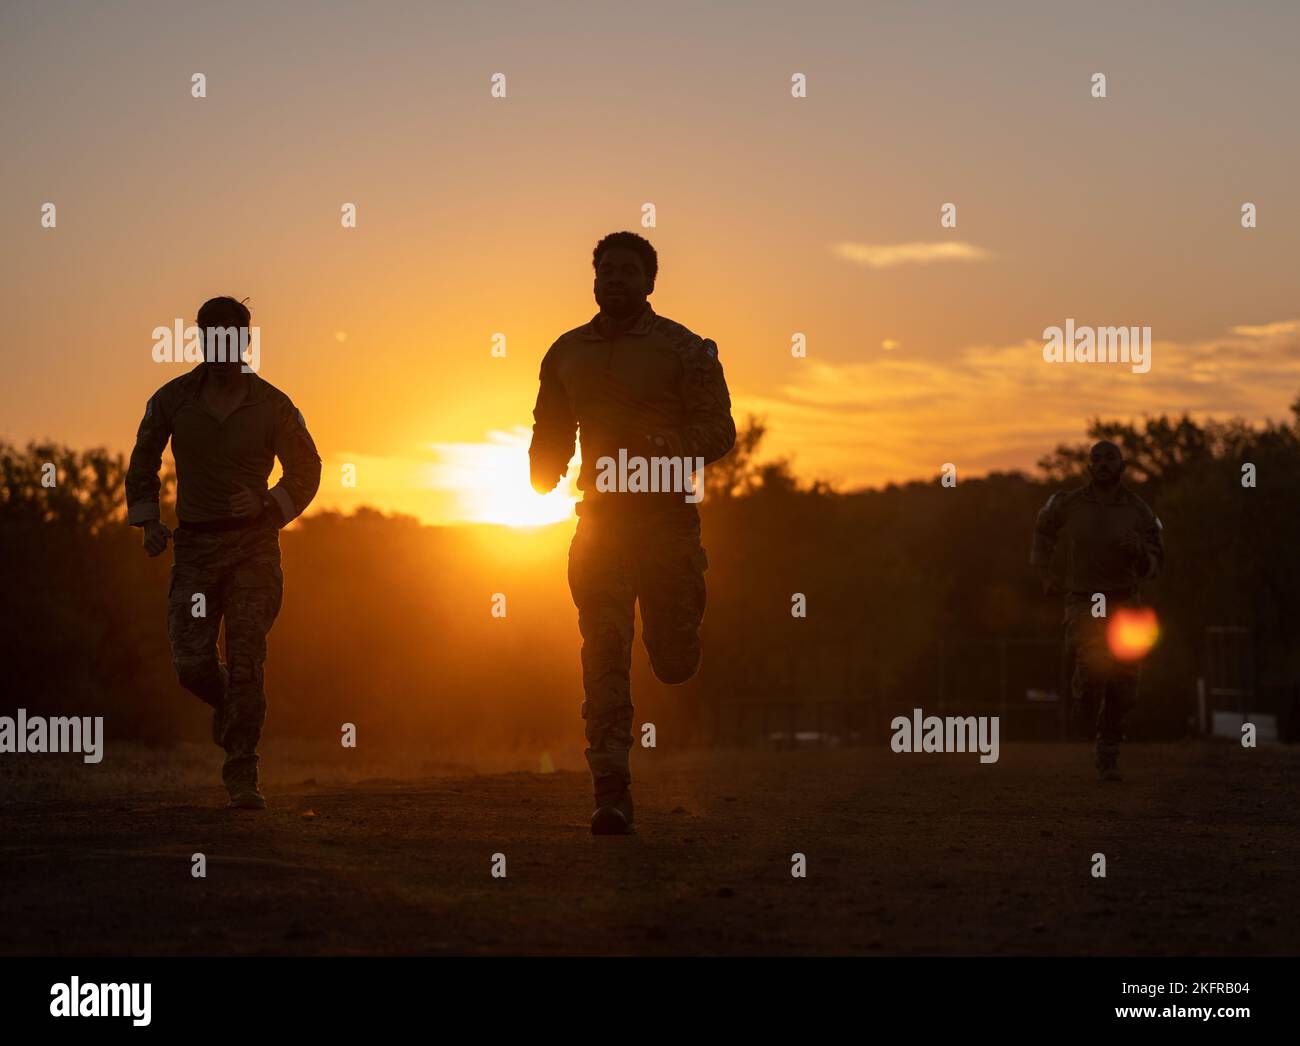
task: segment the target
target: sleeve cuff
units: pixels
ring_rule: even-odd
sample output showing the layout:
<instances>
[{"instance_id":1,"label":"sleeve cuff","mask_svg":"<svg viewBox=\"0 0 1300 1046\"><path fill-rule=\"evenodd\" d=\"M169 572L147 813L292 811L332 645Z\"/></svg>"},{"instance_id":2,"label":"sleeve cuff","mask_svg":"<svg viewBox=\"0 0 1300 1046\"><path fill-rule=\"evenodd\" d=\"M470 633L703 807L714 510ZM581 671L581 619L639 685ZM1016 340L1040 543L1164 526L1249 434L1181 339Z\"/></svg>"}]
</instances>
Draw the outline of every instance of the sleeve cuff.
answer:
<instances>
[{"instance_id":1,"label":"sleeve cuff","mask_svg":"<svg viewBox=\"0 0 1300 1046\"><path fill-rule=\"evenodd\" d=\"M127 521L130 525L137 526L148 522L160 520L160 510L158 502L140 502L128 507Z\"/></svg>"},{"instance_id":2,"label":"sleeve cuff","mask_svg":"<svg viewBox=\"0 0 1300 1046\"><path fill-rule=\"evenodd\" d=\"M268 492L275 500L279 507L285 523L292 521L298 514L291 498L281 485L278 484Z\"/></svg>"}]
</instances>

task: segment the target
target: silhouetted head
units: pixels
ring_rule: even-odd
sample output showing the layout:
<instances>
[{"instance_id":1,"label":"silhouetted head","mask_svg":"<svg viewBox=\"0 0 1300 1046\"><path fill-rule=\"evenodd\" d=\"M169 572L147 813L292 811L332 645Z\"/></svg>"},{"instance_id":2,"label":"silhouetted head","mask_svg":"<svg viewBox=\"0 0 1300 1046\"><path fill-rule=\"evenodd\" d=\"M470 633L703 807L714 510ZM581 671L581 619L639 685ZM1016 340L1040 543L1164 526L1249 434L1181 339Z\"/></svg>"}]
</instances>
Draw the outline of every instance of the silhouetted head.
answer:
<instances>
[{"instance_id":1,"label":"silhouetted head","mask_svg":"<svg viewBox=\"0 0 1300 1046\"><path fill-rule=\"evenodd\" d=\"M1120 448L1111 441L1104 440L1096 443L1091 447L1089 454L1088 470L1093 482L1102 487L1109 487L1118 483L1125 468L1125 463Z\"/></svg>"},{"instance_id":2,"label":"silhouetted head","mask_svg":"<svg viewBox=\"0 0 1300 1046\"><path fill-rule=\"evenodd\" d=\"M593 266L595 270L594 293L601 312L614 318L624 318L634 315L640 311L653 289L658 267L657 255L652 245L644 238L634 233L625 231L609 234L599 241L593 252Z\"/></svg>"},{"instance_id":3,"label":"silhouetted head","mask_svg":"<svg viewBox=\"0 0 1300 1046\"><path fill-rule=\"evenodd\" d=\"M241 302L231 297L223 296L208 300L200 307L197 317L197 325L203 333L206 365L217 367L240 367L242 362L239 353L242 347L248 344L251 319L250 310ZM232 345L234 352L233 361L230 353Z\"/></svg>"}]
</instances>

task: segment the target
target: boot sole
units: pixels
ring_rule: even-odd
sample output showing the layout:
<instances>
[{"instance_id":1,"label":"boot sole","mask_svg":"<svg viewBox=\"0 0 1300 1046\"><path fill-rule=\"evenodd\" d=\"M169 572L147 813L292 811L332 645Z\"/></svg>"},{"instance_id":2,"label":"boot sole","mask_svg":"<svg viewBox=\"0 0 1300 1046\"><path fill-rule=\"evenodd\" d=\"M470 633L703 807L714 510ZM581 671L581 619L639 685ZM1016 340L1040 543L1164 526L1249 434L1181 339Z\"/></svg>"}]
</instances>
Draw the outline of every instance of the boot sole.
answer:
<instances>
[{"instance_id":1,"label":"boot sole","mask_svg":"<svg viewBox=\"0 0 1300 1046\"><path fill-rule=\"evenodd\" d=\"M612 835L626 835L635 834L635 828L620 811L612 807L603 807L596 810L592 817L591 826L592 834L597 836Z\"/></svg>"},{"instance_id":2,"label":"boot sole","mask_svg":"<svg viewBox=\"0 0 1300 1046\"><path fill-rule=\"evenodd\" d=\"M265 799L260 797L246 797L232 798L226 806L230 809L261 810L266 808L266 803Z\"/></svg>"}]
</instances>

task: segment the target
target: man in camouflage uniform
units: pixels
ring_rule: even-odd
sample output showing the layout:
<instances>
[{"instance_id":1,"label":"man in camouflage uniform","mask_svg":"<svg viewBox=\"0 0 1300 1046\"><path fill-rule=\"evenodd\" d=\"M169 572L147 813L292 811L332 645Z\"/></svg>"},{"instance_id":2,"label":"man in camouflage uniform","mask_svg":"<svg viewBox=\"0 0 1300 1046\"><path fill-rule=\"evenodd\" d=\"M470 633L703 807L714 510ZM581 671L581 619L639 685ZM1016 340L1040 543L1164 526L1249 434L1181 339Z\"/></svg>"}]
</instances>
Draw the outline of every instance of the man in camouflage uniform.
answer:
<instances>
[{"instance_id":1,"label":"man in camouflage uniform","mask_svg":"<svg viewBox=\"0 0 1300 1046\"><path fill-rule=\"evenodd\" d=\"M1064 536L1068 555L1064 592L1067 648L1075 664L1071 684L1071 714L1076 724L1085 725L1095 716L1097 770L1102 780L1118 780L1118 755L1124 717L1137 704L1138 661L1123 661L1112 655L1107 638L1107 623L1115 608L1140 606L1139 583L1155 578L1162 566L1164 555L1161 523L1155 513L1135 494L1120 482L1126 464L1117 445L1103 440L1091 447L1088 466L1091 482L1080 488L1054 493L1038 514L1030 562L1037 567L1045 594L1059 594L1063 589L1052 573L1052 560L1060 540ZM1097 593L1105 597L1106 616L1094 618L1092 610Z\"/></svg>"},{"instance_id":2,"label":"man in camouflage uniform","mask_svg":"<svg viewBox=\"0 0 1300 1046\"><path fill-rule=\"evenodd\" d=\"M633 831L629 755L632 744L633 709L629 684L636 604L640 602L644 642L655 674L666 683L682 683L695 674L701 659L699 628L705 610L707 557L700 543L699 511L683 490L610 489L596 474L622 453L627 460L691 462L684 475L727 454L736 439L729 395L714 343L655 313L647 302L657 275L657 255L648 241L627 231L602 238L593 252L595 298L601 310L591 321L559 337L542 361L530 457L532 486L540 493L549 492L565 474L580 431L582 464L577 486L585 493L569 557L568 580L579 618L585 700L582 708L595 791L594 834L626 834Z\"/></svg>"},{"instance_id":3,"label":"man in camouflage uniform","mask_svg":"<svg viewBox=\"0 0 1300 1046\"><path fill-rule=\"evenodd\" d=\"M280 609L283 583L277 530L305 510L319 487L321 462L302 415L286 395L244 367L240 355L221 351L220 332L248 332L250 319L248 308L231 298L215 298L202 305L196 323L205 335L205 362L160 388L148 401L125 480L129 522L143 529L143 545L150 556L159 555L174 536L174 561L168 598L168 630L174 666L181 684L213 708L213 740L227 752L222 774L233 808L261 809L266 803L258 788L258 746L266 708L263 679L267 635ZM173 535L160 521L158 469L169 437L176 463L178 528ZM267 491L267 482L277 456L284 470L279 484ZM226 631L226 662L220 660L217 643L223 617Z\"/></svg>"}]
</instances>

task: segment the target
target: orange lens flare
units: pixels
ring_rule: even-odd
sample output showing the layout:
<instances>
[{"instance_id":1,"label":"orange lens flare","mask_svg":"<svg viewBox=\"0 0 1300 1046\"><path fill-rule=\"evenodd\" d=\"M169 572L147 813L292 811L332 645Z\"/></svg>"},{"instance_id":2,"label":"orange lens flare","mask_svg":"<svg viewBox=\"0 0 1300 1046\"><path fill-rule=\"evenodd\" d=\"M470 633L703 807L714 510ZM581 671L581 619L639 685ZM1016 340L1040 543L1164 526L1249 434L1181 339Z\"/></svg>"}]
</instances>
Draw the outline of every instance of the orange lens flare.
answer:
<instances>
[{"instance_id":1,"label":"orange lens flare","mask_svg":"<svg viewBox=\"0 0 1300 1046\"><path fill-rule=\"evenodd\" d=\"M1107 642L1112 656L1119 661L1130 662L1140 660L1152 649L1159 637L1159 623L1154 610L1148 607L1138 608L1126 608L1120 607L1110 618L1107 631Z\"/></svg>"}]
</instances>

